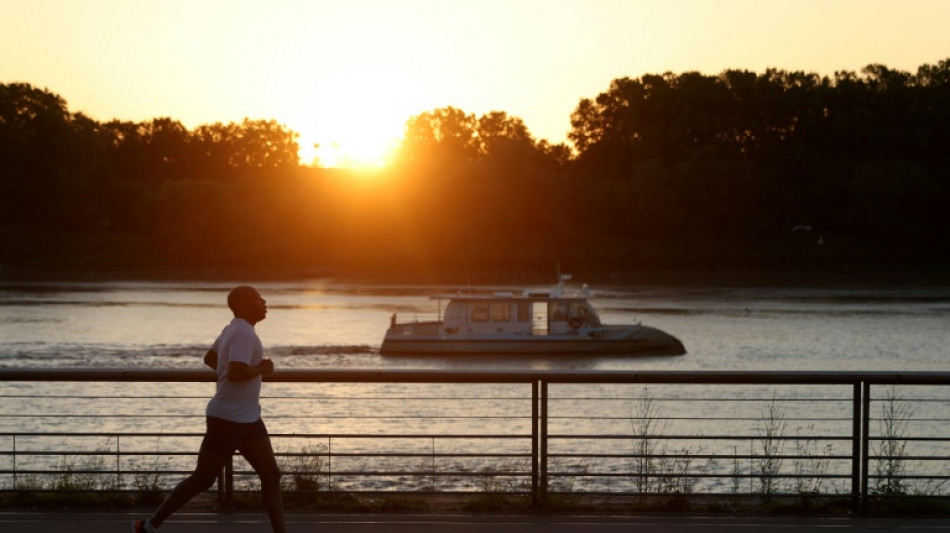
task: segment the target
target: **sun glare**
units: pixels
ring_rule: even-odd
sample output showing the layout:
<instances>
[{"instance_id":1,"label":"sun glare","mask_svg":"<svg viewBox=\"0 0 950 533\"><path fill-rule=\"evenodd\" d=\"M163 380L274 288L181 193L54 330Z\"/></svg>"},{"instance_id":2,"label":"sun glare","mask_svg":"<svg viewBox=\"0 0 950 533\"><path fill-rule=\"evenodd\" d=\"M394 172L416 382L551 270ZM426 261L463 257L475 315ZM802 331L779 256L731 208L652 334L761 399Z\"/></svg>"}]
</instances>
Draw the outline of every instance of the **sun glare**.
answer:
<instances>
[{"instance_id":1,"label":"sun glare","mask_svg":"<svg viewBox=\"0 0 950 533\"><path fill-rule=\"evenodd\" d=\"M406 122L411 116L425 109L423 92L410 78L386 68L363 66L340 70L314 82L314 90L308 95L299 128L302 162L310 164L314 159L322 167L377 168L385 166L400 142Z\"/></svg>"}]
</instances>

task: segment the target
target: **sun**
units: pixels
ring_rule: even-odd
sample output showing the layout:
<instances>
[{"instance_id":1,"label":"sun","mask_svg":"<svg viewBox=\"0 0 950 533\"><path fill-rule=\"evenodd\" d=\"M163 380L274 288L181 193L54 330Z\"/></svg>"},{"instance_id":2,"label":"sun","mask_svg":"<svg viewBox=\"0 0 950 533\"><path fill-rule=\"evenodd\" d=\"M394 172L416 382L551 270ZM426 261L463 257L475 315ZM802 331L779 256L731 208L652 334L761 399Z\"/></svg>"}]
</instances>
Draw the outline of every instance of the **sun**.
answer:
<instances>
[{"instance_id":1,"label":"sun","mask_svg":"<svg viewBox=\"0 0 950 533\"><path fill-rule=\"evenodd\" d=\"M386 66L349 66L314 81L312 90L306 96L305 108L299 121L303 126L299 128L302 161L308 164L315 160L321 167L381 168L389 162L401 139L406 122L411 116L425 109L425 92L412 79Z\"/></svg>"}]
</instances>

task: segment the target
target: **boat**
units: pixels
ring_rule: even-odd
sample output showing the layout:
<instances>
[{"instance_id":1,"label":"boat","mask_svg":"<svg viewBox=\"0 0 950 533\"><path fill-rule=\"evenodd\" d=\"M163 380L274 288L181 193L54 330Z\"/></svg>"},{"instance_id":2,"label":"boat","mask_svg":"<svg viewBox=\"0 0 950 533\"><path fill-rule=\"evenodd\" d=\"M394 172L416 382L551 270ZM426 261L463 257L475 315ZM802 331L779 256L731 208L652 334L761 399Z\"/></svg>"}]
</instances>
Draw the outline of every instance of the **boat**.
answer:
<instances>
[{"instance_id":1,"label":"boat","mask_svg":"<svg viewBox=\"0 0 950 533\"><path fill-rule=\"evenodd\" d=\"M576 293L566 294L563 276L555 290L546 292L503 292L458 294L432 297L440 302L438 316L435 320L414 320L402 322L393 314L380 349L382 355L517 354L534 354L538 355L611 353L618 354L677 355L686 354L684 344L675 337L657 328L644 325L604 325L588 299L592 296L586 284ZM442 303L446 299L448 304L442 310Z\"/></svg>"}]
</instances>

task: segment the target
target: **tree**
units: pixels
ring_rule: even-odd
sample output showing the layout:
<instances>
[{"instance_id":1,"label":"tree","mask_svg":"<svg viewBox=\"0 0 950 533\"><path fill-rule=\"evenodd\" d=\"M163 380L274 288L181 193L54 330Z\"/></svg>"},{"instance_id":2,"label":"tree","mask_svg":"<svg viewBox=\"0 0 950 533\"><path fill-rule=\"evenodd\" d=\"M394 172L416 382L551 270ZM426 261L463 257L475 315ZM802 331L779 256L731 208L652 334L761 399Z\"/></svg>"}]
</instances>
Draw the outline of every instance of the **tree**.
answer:
<instances>
[{"instance_id":1,"label":"tree","mask_svg":"<svg viewBox=\"0 0 950 533\"><path fill-rule=\"evenodd\" d=\"M35 223L46 226L56 221L57 206L52 195L58 181L64 178L70 165L70 146L71 140L70 117L65 101L59 96L23 83L0 84L0 221L10 223Z\"/></svg>"},{"instance_id":2,"label":"tree","mask_svg":"<svg viewBox=\"0 0 950 533\"><path fill-rule=\"evenodd\" d=\"M477 136L477 120L473 114L467 114L460 110L452 107L447 107L423 113L410 118L407 123L403 141L399 151L401 161L409 163L438 159L443 160L469 160L476 159L480 152Z\"/></svg>"},{"instance_id":3,"label":"tree","mask_svg":"<svg viewBox=\"0 0 950 533\"><path fill-rule=\"evenodd\" d=\"M245 118L240 125L235 125L232 130L235 136L229 160L230 167L238 168L265 169L271 170L292 168L299 165L299 145L297 141L299 134L272 120L253 120Z\"/></svg>"}]
</instances>

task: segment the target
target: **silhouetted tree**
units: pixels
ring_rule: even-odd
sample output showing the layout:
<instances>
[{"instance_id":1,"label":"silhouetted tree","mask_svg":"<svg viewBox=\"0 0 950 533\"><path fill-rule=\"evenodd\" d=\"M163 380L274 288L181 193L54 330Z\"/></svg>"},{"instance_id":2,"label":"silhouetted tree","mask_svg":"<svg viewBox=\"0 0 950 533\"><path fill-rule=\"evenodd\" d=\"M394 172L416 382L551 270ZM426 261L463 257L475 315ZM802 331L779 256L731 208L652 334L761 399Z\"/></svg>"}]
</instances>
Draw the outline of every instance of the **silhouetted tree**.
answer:
<instances>
[{"instance_id":1,"label":"silhouetted tree","mask_svg":"<svg viewBox=\"0 0 950 533\"><path fill-rule=\"evenodd\" d=\"M270 119L208 124L190 130L168 116L141 122L96 121L80 113L70 114L62 97L21 82L0 85L0 268L150 269L213 273L236 269L247 272L318 267L386 275L438 276L446 272L484 273L525 269L548 274L556 263L572 270L663 268L783 268L819 265L940 264L950 258L943 234L950 221L950 69L950 59L908 73L877 64L828 76L786 70L664 73L617 78L597 97L581 99L571 116L570 146L535 140L522 120L499 110L479 116L448 106L409 118L396 163L371 180L355 171L300 166L296 133Z\"/></svg>"},{"instance_id":2,"label":"silhouetted tree","mask_svg":"<svg viewBox=\"0 0 950 533\"><path fill-rule=\"evenodd\" d=\"M0 84L0 221L16 224L33 224L41 226L54 226L61 221L57 215L58 207L54 194L58 185L69 178L72 136L69 113L64 100L59 96L24 83Z\"/></svg>"}]
</instances>

